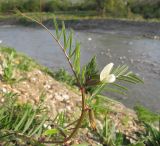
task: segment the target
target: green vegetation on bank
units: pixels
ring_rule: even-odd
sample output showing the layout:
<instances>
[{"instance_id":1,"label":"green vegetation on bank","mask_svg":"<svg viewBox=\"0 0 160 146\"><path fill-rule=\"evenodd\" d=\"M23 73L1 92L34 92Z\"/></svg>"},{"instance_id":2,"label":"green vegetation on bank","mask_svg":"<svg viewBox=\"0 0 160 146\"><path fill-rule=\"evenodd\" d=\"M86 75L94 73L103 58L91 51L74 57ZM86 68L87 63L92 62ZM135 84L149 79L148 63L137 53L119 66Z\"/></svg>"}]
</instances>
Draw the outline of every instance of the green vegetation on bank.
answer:
<instances>
[{"instance_id":1,"label":"green vegetation on bank","mask_svg":"<svg viewBox=\"0 0 160 146\"><path fill-rule=\"evenodd\" d=\"M159 20L160 18L160 12L159 8L160 6L160 2L158 1L153 2L151 1L147 1L128 0L84 0L80 2L73 3L72 1L68 0L33 0L35 1L29 0L1 0L0 3L0 15L1 13L0 19L2 20L8 17L9 18L18 18L14 13L15 9L17 9L25 13L32 13L31 15L39 16L39 13L42 12L43 17L40 17L46 20L52 17L53 13L56 14L57 17L62 20L70 19L93 19L98 18L102 19L107 18L122 18L134 20L146 20L144 19Z\"/></svg>"}]
</instances>

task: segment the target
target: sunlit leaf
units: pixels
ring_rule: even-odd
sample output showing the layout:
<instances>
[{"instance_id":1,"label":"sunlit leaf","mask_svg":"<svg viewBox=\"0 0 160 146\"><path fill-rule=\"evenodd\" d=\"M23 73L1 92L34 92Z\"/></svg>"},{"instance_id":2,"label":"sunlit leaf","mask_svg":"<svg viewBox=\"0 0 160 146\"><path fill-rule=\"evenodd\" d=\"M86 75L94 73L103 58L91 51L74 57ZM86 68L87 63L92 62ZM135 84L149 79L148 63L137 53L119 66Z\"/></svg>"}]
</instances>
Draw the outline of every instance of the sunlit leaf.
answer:
<instances>
[{"instance_id":1,"label":"sunlit leaf","mask_svg":"<svg viewBox=\"0 0 160 146\"><path fill-rule=\"evenodd\" d=\"M43 135L49 136L54 135L58 133L58 130L56 129L48 129L50 130L46 130Z\"/></svg>"}]
</instances>

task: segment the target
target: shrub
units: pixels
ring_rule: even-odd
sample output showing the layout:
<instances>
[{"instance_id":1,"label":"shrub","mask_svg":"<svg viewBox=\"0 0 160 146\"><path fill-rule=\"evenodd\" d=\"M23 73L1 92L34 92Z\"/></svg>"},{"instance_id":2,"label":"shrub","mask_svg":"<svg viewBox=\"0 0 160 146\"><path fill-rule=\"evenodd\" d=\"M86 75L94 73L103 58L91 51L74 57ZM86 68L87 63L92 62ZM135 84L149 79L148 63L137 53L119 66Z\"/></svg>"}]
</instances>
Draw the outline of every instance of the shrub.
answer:
<instances>
[{"instance_id":1,"label":"shrub","mask_svg":"<svg viewBox=\"0 0 160 146\"><path fill-rule=\"evenodd\" d=\"M40 1L38 0L33 0L35 1L31 0L27 0L29 1L24 1L26 2L22 3L23 7L23 11L29 12L27 11L32 12L36 12L41 11L40 8Z\"/></svg>"},{"instance_id":2,"label":"shrub","mask_svg":"<svg viewBox=\"0 0 160 146\"><path fill-rule=\"evenodd\" d=\"M21 10L23 9L23 1L16 0L12 1L14 0L9 0L5 1L7 0L2 0L0 3L0 12L4 12L7 13L5 12L10 13L14 13L12 12L16 9L14 8L17 8Z\"/></svg>"},{"instance_id":3,"label":"shrub","mask_svg":"<svg viewBox=\"0 0 160 146\"><path fill-rule=\"evenodd\" d=\"M65 11L70 10L71 4L72 3L70 3L66 0L58 0L60 1L56 0L51 0L53 1L49 1L45 3L43 7L43 11L48 12L63 11Z\"/></svg>"},{"instance_id":4,"label":"shrub","mask_svg":"<svg viewBox=\"0 0 160 146\"><path fill-rule=\"evenodd\" d=\"M151 3L131 3L130 6L132 12L136 14L140 14L145 18L160 18L160 11L159 6L160 8L160 2L156 1L158 2L153 3L149 2Z\"/></svg>"}]
</instances>

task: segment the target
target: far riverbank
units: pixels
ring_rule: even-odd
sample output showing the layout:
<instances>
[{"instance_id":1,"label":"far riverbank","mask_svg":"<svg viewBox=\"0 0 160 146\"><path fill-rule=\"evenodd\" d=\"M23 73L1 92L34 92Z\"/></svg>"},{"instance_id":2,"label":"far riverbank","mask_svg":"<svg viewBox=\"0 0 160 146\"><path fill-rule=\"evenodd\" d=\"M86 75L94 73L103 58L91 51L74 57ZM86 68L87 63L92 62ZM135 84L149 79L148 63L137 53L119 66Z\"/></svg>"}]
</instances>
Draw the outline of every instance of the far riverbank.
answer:
<instances>
[{"instance_id":1,"label":"far riverbank","mask_svg":"<svg viewBox=\"0 0 160 146\"><path fill-rule=\"evenodd\" d=\"M129 33L131 33L133 35L140 35L148 38L155 39L160 39L160 22L156 21L152 21L140 20L142 21L123 19L115 19L109 18L97 17L89 18L91 17L77 18L67 17L62 18L58 16L59 23L61 26L61 22L62 20L64 21L67 28L71 28L77 30L92 30L97 29L102 30L101 32L103 33L103 30L108 31L119 31L120 33L126 31ZM0 17L0 26L7 25L20 25L32 27L39 27L38 25L25 18L21 17L19 17L15 15L16 16L12 16ZM49 28L53 28L53 15L47 18L43 17L43 23Z\"/></svg>"}]
</instances>

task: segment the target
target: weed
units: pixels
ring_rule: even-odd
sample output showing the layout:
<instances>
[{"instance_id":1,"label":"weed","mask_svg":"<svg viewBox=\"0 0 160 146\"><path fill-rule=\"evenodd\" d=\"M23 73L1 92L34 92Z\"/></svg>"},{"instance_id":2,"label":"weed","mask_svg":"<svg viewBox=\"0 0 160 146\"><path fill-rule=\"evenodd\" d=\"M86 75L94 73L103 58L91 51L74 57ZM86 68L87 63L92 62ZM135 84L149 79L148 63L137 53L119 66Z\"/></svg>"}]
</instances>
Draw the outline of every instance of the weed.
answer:
<instances>
[{"instance_id":1,"label":"weed","mask_svg":"<svg viewBox=\"0 0 160 146\"><path fill-rule=\"evenodd\" d=\"M74 76L73 79L68 76L64 70L59 70L61 71L57 75L59 79L63 81L67 78L69 79L69 83L73 83L70 81L74 81L75 85L80 89L82 101L81 106L81 114L79 118L76 122L75 126L71 132L70 131L69 129L65 129L65 131L61 131L62 135L65 135L63 139L61 140L53 139L50 141L45 141L44 139L44 143L62 143L66 142L72 138L77 132L80 127L81 127L83 122L88 118L92 129L96 130L97 129L95 120L94 111L94 110L96 106L95 101L99 98L106 98L101 93L104 89L108 89L112 92L124 93L127 89L123 86L117 83L114 82L117 81L121 82L121 81L134 84L138 83L142 83L143 81L136 76L136 75L129 71L128 72L128 67L125 65L119 66L115 68L113 68L113 63L108 64L102 71L100 74L96 68L96 59L94 56L89 63L85 65L81 68L81 63L80 59L81 59L80 53L81 55L80 48L80 43L76 42L76 43L77 44L73 45L73 33L71 30L70 32L68 37L67 37L64 23L62 23L62 28L60 32L56 18L54 21L54 26L56 30L56 34L55 35L45 26L40 22L22 13L20 14L32 21L37 23L43 27L51 36L57 43L64 54L64 56L66 59L72 71ZM118 143L122 141L116 141L114 133L111 133L115 130L112 130L108 133L112 135L111 136L112 140L110 142L110 136L107 135L108 132L106 131L103 132L105 138L104 141L109 144L113 144L113 142L117 142ZM63 116L59 116L61 122L64 123L64 119ZM105 126L106 130L108 128L107 124L107 120L105 120ZM112 88L108 86L112 84ZM63 44L61 41L63 37ZM119 87L116 90L115 87ZM114 126L110 127L114 128ZM73 48L74 45L75 47Z\"/></svg>"},{"instance_id":2,"label":"weed","mask_svg":"<svg viewBox=\"0 0 160 146\"><path fill-rule=\"evenodd\" d=\"M103 128L98 130L99 131L99 135L103 144L107 146L109 145L110 146L122 146L124 142L124 138L122 134L117 132L116 133L116 128L113 122L107 119L107 116L104 121Z\"/></svg>"},{"instance_id":3,"label":"weed","mask_svg":"<svg viewBox=\"0 0 160 146\"><path fill-rule=\"evenodd\" d=\"M55 72L53 77L57 80L63 82L67 83L69 85L74 85L75 83L75 82L74 78L70 75L68 74L70 73L66 73L68 72L64 69L61 69Z\"/></svg>"},{"instance_id":4,"label":"weed","mask_svg":"<svg viewBox=\"0 0 160 146\"><path fill-rule=\"evenodd\" d=\"M2 64L3 73L2 80L3 80L8 83L12 83L16 81L15 76L15 65L13 64L13 60L15 53L14 55L14 51L12 52L11 52L10 56L7 56L6 59L5 58Z\"/></svg>"}]
</instances>

